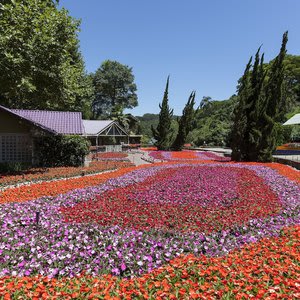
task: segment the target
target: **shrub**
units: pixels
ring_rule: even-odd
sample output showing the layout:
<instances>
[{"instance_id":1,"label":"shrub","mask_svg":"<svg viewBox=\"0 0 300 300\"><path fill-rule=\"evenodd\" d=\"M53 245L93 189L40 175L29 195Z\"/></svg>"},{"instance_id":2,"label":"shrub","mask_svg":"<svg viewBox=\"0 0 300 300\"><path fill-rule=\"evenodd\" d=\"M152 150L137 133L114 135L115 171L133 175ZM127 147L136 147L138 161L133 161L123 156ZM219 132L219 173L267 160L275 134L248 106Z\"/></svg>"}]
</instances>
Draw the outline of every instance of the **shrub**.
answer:
<instances>
[{"instance_id":1,"label":"shrub","mask_svg":"<svg viewBox=\"0 0 300 300\"><path fill-rule=\"evenodd\" d=\"M89 154L89 142L84 137L78 136L66 136L58 135L56 136L46 136L37 138L35 142L35 152L37 161L40 166L46 167L69 166L79 166L83 164L85 155Z\"/></svg>"},{"instance_id":2,"label":"shrub","mask_svg":"<svg viewBox=\"0 0 300 300\"><path fill-rule=\"evenodd\" d=\"M23 171L28 169L29 167L29 163L17 162L6 162L4 163L0 163L0 174L14 174L19 173Z\"/></svg>"}]
</instances>

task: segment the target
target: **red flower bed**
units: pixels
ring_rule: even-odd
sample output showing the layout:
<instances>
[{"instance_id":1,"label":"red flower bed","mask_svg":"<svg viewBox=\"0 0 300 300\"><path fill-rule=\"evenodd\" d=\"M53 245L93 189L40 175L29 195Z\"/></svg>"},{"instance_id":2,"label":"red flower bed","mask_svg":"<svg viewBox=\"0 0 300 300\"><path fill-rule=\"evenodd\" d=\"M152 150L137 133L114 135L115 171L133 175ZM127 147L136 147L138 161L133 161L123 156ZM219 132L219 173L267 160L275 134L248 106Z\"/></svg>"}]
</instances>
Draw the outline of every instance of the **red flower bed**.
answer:
<instances>
[{"instance_id":1,"label":"red flower bed","mask_svg":"<svg viewBox=\"0 0 300 300\"><path fill-rule=\"evenodd\" d=\"M109 275L98 278L83 275L76 278L49 279L41 276L35 277L5 277L0 279L0 292L5 300L14 299L133 299L203 299L207 300L214 299L300 299L300 281L299 277L300 269L299 259L300 255L300 225L284 229L283 235L277 238L265 239L257 243L253 243L240 250L234 251L227 256L216 258L208 258L204 256L197 258L191 255L179 257L173 260L169 264L141 277L128 280L115 277Z\"/></svg>"},{"instance_id":2,"label":"red flower bed","mask_svg":"<svg viewBox=\"0 0 300 300\"><path fill-rule=\"evenodd\" d=\"M99 196L96 201L82 203L70 208L60 210L65 216L67 222L96 222L101 225L117 225L142 230L157 229L183 231L214 231L245 223L251 219L269 216L278 212L281 206L278 199L262 179L249 170L235 168L199 166L195 168L183 168L177 169L177 173L182 175L176 175L176 170L172 169L167 169L145 180L144 182L122 188L115 189ZM218 184L224 182L225 176L235 176L235 180L218 190ZM232 189L236 189L236 193L231 193ZM154 193L158 189L162 190L158 193ZM205 177L209 177L204 184ZM187 180L182 181L182 176Z\"/></svg>"}]
</instances>

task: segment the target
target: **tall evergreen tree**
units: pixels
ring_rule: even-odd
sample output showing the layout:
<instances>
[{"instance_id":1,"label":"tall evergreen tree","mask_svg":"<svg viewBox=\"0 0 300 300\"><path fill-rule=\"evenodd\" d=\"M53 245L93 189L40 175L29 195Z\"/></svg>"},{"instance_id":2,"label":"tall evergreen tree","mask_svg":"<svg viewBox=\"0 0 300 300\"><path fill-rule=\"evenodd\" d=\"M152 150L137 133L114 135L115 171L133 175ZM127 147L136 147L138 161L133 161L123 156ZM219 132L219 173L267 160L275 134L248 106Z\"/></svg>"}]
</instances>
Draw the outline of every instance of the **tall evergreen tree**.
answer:
<instances>
[{"instance_id":1,"label":"tall evergreen tree","mask_svg":"<svg viewBox=\"0 0 300 300\"><path fill-rule=\"evenodd\" d=\"M263 85L265 77L265 72L263 67L264 55L263 53L260 59L260 47L255 56L255 60L251 74L250 85L250 90L245 108L247 123L244 134L244 137L242 145L243 160L250 161L256 161L258 156L259 150L260 141L262 137L261 126L260 126L262 110L263 96Z\"/></svg>"},{"instance_id":2,"label":"tall evergreen tree","mask_svg":"<svg viewBox=\"0 0 300 300\"><path fill-rule=\"evenodd\" d=\"M193 128L193 123L195 115L194 104L195 106L195 91L193 91L190 95L188 101L184 107L182 115L179 121L179 126L177 135L173 143L172 148L173 150L177 151L181 151L183 147L186 140L188 134Z\"/></svg>"},{"instance_id":3,"label":"tall evergreen tree","mask_svg":"<svg viewBox=\"0 0 300 300\"><path fill-rule=\"evenodd\" d=\"M251 58L247 66L244 75L241 80L240 87L238 91L239 101L234 113L234 124L232 138L232 159L238 161L272 161L272 152L275 150L277 134L276 129L276 121L280 121L280 109L285 106L284 99L282 96L282 87L284 75L283 61L286 53L287 31L283 36L282 46L279 54L272 64L268 74L264 67L263 63L264 55L259 55L260 47L255 55L255 62L251 71Z\"/></svg>"},{"instance_id":4,"label":"tall evergreen tree","mask_svg":"<svg viewBox=\"0 0 300 300\"><path fill-rule=\"evenodd\" d=\"M246 66L246 67L243 75L239 83L238 88L238 100L233 112L234 118L234 122L232 130L231 137L232 143L231 141L232 154L231 156L234 161L240 161L243 159L242 146L244 139L244 134L247 123L247 119L246 115L245 108L247 101L250 88L250 70L252 66L252 56Z\"/></svg>"},{"instance_id":5,"label":"tall evergreen tree","mask_svg":"<svg viewBox=\"0 0 300 300\"><path fill-rule=\"evenodd\" d=\"M232 140L232 150L233 148L232 158L237 161L256 161L259 150L259 146L262 135L259 124L260 120L262 104L262 92L265 75L263 64L264 55L260 56L260 47L256 54L254 63L252 68L252 56L247 65L238 90L238 95L239 101L234 113L234 124Z\"/></svg>"},{"instance_id":6,"label":"tall evergreen tree","mask_svg":"<svg viewBox=\"0 0 300 300\"><path fill-rule=\"evenodd\" d=\"M278 123L275 122L280 122L282 119L282 111L285 111L287 103L286 104L286 99L283 95L284 65L283 63L286 55L286 46L288 39L288 32L285 32L282 39L282 43L280 51L278 55L275 59L271 66L269 73L269 78L265 88L265 109L262 120L262 137L260 145L260 152L258 157L258 161L272 161L272 154L276 148L276 144Z\"/></svg>"},{"instance_id":7,"label":"tall evergreen tree","mask_svg":"<svg viewBox=\"0 0 300 300\"><path fill-rule=\"evenodd\" d=\"M156 145L159 151L160 150L169 150L170 148L171 141L173 134L173 132L171 128L171 123L173 115L173 109L170 109L168 103L168 95L169 81L169 77L168 75L166 86L165 88L163 100L161 104L159 104L160 109L159 118L159 122L156 128L155 129L152 125L151 128L152 132L155 139L157 140Z\"/></svg>"}]
</instances>

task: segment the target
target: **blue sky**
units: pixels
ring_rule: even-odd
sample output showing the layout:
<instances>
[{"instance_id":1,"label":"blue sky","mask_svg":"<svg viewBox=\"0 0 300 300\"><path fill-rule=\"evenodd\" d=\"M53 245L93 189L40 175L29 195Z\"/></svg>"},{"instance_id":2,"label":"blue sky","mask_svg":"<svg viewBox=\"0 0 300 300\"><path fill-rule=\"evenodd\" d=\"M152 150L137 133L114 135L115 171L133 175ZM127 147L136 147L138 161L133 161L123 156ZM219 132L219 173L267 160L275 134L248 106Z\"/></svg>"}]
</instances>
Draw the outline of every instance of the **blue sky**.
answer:
<instances>
[{"instance_id":1,"label":"blue sky","mask_svg":"<svg viewBox=\"0 0 300 300\"><path fill-rule=\"evenodd\" d=\"M80 46L88 72L94 72L105 59L116 60L133 68L133 72L138 90L139 107L129 111L135 115L159 112L158 104L161 102L167 76L170 75L169 104L174 110L175 115L181 113L191 91L196 90L197 105L201 100L203 96L209 96L216 100L228 99L236 90L237 80L241 75L250 56L254 54L259 46L263 43L262 50L265 54L266 62L274 58L278 53L283 32L289 30L288 54L300 55L300 1L296 0L155 0L149 1L145 0L60 0L60 6L65 7L73 17L81 19Z\"/></svg>"}]
</instances>

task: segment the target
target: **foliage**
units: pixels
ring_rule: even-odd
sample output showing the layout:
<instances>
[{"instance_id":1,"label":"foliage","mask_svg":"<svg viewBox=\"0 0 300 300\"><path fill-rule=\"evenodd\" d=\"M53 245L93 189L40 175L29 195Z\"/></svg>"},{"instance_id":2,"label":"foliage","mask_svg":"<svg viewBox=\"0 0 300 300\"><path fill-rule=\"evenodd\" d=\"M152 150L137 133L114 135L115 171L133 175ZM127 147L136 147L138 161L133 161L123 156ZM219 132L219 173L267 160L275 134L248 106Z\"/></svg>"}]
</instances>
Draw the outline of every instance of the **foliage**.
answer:
<instances>
[{"instance_id":1,"label":"foliage","mask_svg":"<svg viewBox=\"0 0 300 300\"><path fill-rule=\"evenodd\" d=\"M238 88L238 102L234 112L234 124L232 136L232 158L237 161L272 161L272 154L276 147L276 141L278 141L278 131L279 127L275 123L283 120L282 112L287 111L287 104L286 100L283 96L282 90L284 75L283 61L286 53L287 31L283 36L282 44L280 52L267 71L263 64L264 54L260 58L259 48L255 56L254 63L252 67L252 58L250 58Z\"/></svg>"},{"instance_id":2,"label":"foliage","mask_svg":"<svg viewBox=\"0 0 300 300\"><path fill-rule=\"evenodd\" d=\"M286 105L280 113L280 118L284 114L291 112L296 108L300 106L300 56L294 55L288 55L288 53L285 57L283 62L284 66L284 77L282 91L282 96ZM268 64L270 65L275 61L273 60ZM284 121L287 119L285 118L282 120ZM293 115L289 116L290 117Z\"/></svg>"},{"instance_id":3,"label":"foliage","mask_svg":"<svg viewBox=\"0 0 300 300\"><path fill-rule=\"evenodd\" d=\"M46 136L37 138L35 142L36 148L36 153L37 159L40 165L46 167L71 166L79 166L83 164L85 155L89 154L89 143L84 137L80 136L71 136L54 135L50 136Z\"/></svg>"},{"instance_id":4,"label":"foliage","mask_svg":"<svg viewBox=\"0 0 300 300\"><path fill-rule=\"evenodd\" d=\"M232 159L238 161L251 161L257 159L259 145L262 134L258 123L263 114L263 109L264 109L262 96L263 85L265 77L265 72L263 66L263 62L264 54L260 59L260 47L255 56L255 60L251 71L252 63L252 56L249 60L238 88L238 102L234 114L234 122L232 140Z\"/></svg>"},{"instance_id":5,"label":"foliage","mask_svg":"<svg viewBox=\"0 0 300 300\"><path fill-rule=\"evenodd\" d=\"M79 45L77 34L79 30L79 22L68 15L68 10L57 8L57 1L47 0L26 0L24 1L8 1L0 6L1 17L0 22L0 63L1 67L0 80L0 103L11 108L39 109L83 111L86 116L94 89L85 74L83 61L78 49Z\"/></svg>"},{"instance_id":6,"label":"foliage","mask_svg":"<svg viewBox=\"0 0 300 300\"><path fill-rule=\"evenodd\" d=\"M265 104L262 122L260 125L262 135L259 146L257 158L253 157L259 161L272 161L272 154L276 148L276 140L278 140L278 126L276 126L276 122L278 123L284 121L284 115L287 111L288 104L286 100L287 100L283 95L282 88L283 90L284 70L284 61L286 53L286 46L288 39L288 34L286 31L283 36L280 52L271 65L269 73L269 77L265 87Z\"/></svg>"},{"instance_id":7,"label":"foliage","mask_svg":"<svg viewBox=\"0 0 300 300\"><path fill-rule=\"evenodd\" d=\"M173 109L170 109L168 103L168 92L169 82L169 78L168 76L164 94L162 104L159 104L160 110L159 117L159 121L157 126L155 129L152 125L151 129L153 134L153 136L156 140L156 144L155 145L157 146L158 150L168 150L170 147L174 133L171 127L172 120L173 114Z\"/></svg>"},{"instance_id":8,"label":"foliage","mask_svg":"<svg viewBox=\"0 0 300 300\"><path fill-rule=\"evenodd\" d=\"M113 107L110 119L117 121L125 130L127 132L130 134L138 134L140 130L140 128L139 119L135 117L131 114L130 113L124 114L123 111L124 110L122 106L120 105L115 105L117 106Z\"/></svg>"},{"instance_id":9,"label":"foliage","mask_svg":"<svg viewBox=\"0 0 300 300\"><path fill-rule=\"evenodd\" d=\"M236 96L232 96L229 100L219 101L215 101L208 97L204 97L200 104L200 106L195 116L195 127L189 134L186 141L192 143L198 146L207 145L218 146L224 146L229 144L229 135L232 124L231 119L234 105L236 101Z\"/></svg>"},{"instance_id":10,"label":"foliage","mask_svg":"<svg viewBox=\"0 0 300 300\"><path fill-rule=\"evenodd\" d=\"M196 114L195 109L194 111L195 99L195 92L192 92L186 104L181 117L178 123L179 123L178 132L174 141L172 145L172 149L178 151L182 150L183 147L186 141L188 133L191 131L194 125L194 118Z\"/></svg>"},{"instance_id":11,"label":"foliage","mask_svg":"<svg viewBox=\"0 0 300 300\"><path fill-rule=\"evenodd\" d=\"M92 105L93 113L93 118L109 118L116 107L122 110L126 108L132 108L138 106L138 101L136 92L137 88L134 82L134 76L131 68L116 61L105 60L93 76L93 82L95 90L95 98Z\"/></svg>"}]
</instances>

